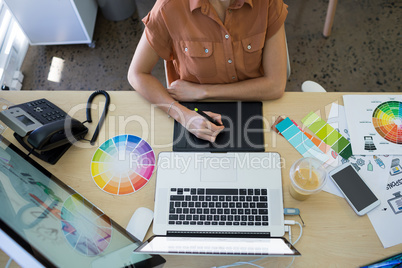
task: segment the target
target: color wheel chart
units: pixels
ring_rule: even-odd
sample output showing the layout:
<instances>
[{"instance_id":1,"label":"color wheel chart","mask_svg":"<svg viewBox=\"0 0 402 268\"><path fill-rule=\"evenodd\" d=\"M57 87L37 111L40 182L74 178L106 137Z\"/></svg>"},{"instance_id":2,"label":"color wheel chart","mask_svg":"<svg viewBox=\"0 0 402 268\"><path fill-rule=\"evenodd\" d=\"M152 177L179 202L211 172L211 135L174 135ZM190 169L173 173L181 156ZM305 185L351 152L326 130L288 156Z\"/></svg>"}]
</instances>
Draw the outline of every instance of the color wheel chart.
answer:
<instances>
[{"instance_id":1,"label":"color wheel chart","mask_svg":"<svg viewBox=\"0 0 402 268\"><path fill-rule=\"evenodd\" d=\"M356 155L400 155L402 151L402 94L386 95L344 95L343 100L345 109L345 113L353 152Z\"/></svg>"},{"instance_id":2,"label":"color wheel chart","mask_svg":"<svg viewBox=\"0 0 402 268\"><path fill-rule=\"evenodd\" d=\"M110 219L94 207L89 202L85 200L78 194L74 194L66 199L61 210L61 221L63 234L70 245L79 252L87 256L95 256L103 252L108 246L111 241L112 229Z\"/></svg>"},{"instance_id":3,"label":"color wheel chart","mask_svg":"<svg viewBox=\"0 0 402 268\"><path fill-rule=\"evenodd\" d=\"M396 101L389 101L381 104L374 110L372 118L373 124L376 131L385 139L393 143L398 144L402 144L402 102Z\"/></svg>"},{"instance_id":4,"label":"color wheel chart","mask_svg":"<svg viewBox=\"0 0 402 268\"><path fill-rule=\"evenodd\" d=\"M139 137L131 135L118 135L104 142L95 152L91 164L91 171L92 177L96 185L105 192L116 195L124 195L133 193L139 190L147 184L152 175L155 168L155 155L150 145L144 140Z\"/></svg>"}]
</instances>

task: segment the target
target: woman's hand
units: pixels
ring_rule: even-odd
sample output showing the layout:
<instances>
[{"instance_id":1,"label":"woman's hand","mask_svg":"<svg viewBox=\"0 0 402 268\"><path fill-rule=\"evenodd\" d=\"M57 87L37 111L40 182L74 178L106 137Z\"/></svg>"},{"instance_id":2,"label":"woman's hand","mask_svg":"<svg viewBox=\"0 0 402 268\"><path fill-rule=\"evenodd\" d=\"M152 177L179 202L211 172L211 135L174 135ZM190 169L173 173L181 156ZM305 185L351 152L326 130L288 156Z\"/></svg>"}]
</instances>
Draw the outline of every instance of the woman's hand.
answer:
<instances>
[{"instance_id":1,"label":"woman's hand","mask_svg":"<svg viewBox=\"0 0 402 268\"><path fill-rule=\"evenodd\" d=\"M201 100L205 98L205 93L202 86L198 84L178 79L171 83L167 90L170 95L176 100L181 101L196 101Z\"/></svg>"},{"instance_id":2,"label":"woman's hand","mask_svg":"<svg viewBox=\"0 0 402 268\"><path fill-rule=\"evenodd\" d=\"M189 110L183 115L184 122L180 122L187 130L193 134L198 138L213 142L215 141L216 137L224 128L221 118L222 115L211 112L204 112L221 124L223 126L218 126L212 123L205 118L194 111Z\"/></svg>"}]
</instances>

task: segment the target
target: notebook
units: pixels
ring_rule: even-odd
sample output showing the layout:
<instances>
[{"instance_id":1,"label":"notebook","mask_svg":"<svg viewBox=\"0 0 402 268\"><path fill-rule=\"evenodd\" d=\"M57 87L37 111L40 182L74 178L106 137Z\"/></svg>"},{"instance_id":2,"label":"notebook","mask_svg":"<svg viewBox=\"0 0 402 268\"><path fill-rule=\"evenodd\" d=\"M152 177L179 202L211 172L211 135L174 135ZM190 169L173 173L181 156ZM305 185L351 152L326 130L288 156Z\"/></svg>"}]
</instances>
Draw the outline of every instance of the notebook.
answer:
<instances>
[{"instance_id":1,"label":"notebook","mask_svg":"<svg viewBox=\"0 0 402 268\"><path fill-rule=\"evenodd\" d=\"M37 163L29 158L0 135L0 248L22 267L126 267L130 265L137 267L155 267L166 262L161 256L143 254L133 254L133 250L142 243L130 234L82 196L56 178Z\"/></svg>"},{"instance_id":2,"label":"notebook","mask_svg":"<svg viewBox=\"0 0 402 268\"><path fill-rule=\"evenodd\" d=\"M280 154L275 153L263 152L241 153L243 152L227 153L163 152L158 155L158 165L156 182L153 232L155 236L136 249L135 252L169 254L252 255L290 256L301 255L298 251L282 237L284 233L284 221Z\"/></svg>"},{"instance_id":3,"label":"notebook","mask_svg":"<svg viewBox=\"0 0 402 268\"><path fill-rule=\"evenodd\" d=\"M203 111L210 111L216 113L221 114L223 123L225 129L219 133L214 143L209 142L198 138L189 132L179 123L175 120L174 128L173 151L184 152L188 151L209 152L264 152L264 136L263 127L262 102L182 102L181 104L193 111L195 107Z\"/></svg>"}]
</instances>

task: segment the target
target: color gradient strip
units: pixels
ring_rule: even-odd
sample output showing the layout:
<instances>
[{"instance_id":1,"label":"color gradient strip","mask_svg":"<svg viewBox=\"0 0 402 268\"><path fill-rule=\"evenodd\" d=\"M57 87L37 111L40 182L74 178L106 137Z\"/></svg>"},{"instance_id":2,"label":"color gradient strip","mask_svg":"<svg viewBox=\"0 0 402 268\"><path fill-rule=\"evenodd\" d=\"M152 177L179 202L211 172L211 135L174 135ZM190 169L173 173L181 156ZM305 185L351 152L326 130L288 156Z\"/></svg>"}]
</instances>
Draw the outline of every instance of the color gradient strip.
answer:
<instances>
[{"instance_id":1,"label":"color gradient strip","mask_svg":"<svg viewBox=\"0 0 402 268\"><path fill-rule=\"evenodd\" d=\"M330 158L322 152L299 128L287 117L287 118L277 124L276 128L303 157L313 157L319 160L324 163Z\"/></svg>"},{"instance_id":2,"label":"color gradient strip","mask_svg":"<svg viewBox=\"0 0 402 268\"><path fill-rule=\"evenodd\" d=\"M352 150L350 142L331 126L328 124L316 114L314 112L310 112L308 115L301 120L303 124L325 143L331 147L331 148L345 159L348 159L352 154Z\"/></svg>"}]
</instances>

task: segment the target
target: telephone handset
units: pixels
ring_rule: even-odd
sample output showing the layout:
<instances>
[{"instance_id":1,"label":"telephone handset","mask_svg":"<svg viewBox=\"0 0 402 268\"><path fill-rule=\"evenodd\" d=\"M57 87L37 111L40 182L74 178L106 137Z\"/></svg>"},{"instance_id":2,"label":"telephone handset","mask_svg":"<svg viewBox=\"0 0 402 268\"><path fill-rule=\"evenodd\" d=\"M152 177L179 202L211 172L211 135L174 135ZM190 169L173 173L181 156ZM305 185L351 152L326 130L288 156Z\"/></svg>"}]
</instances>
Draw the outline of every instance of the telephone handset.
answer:
<instances>
[{"instance_id":1,"label":"telephone handset","mask_svg":"<svg viewBox=\"0 0 402 268\"><path fill-rule=\"evenodd\" d=\"M15 131L14 136L29 152L48 163L55 164L58 160L68 149L76 141L83 139L88 132L88 128L81 122L71 117L57 106L46 99L43 98L38 100L33 101L12 106L0 113L0 119L9 127ZM106 98L106 104L95 134L91 141L91 145L95 141L99 129L105 118L110 101L108 92L101 90L93 93L88 100L87 109L87 122L91 123L90 109L90 105L94 97L99 94L103 94Z\"/></svg>"},{"instance_id":2,"label":"telephone handset","mask_svg":"<svg viewBox=\"0 0 402 268\"><path fill-rule=\"evenodd\" d=\"M52 122L44 125L32 131L27 140L30 145L34 148L40 150L50 150L61 146L70 143L75 140L80 140L84 138L88 131L88 128L79 121L73 118L70 118L71 123L67 121L70 120L69 119ZM65 128L71 128L72 139L68 139Z\"/></svg>"}]
</instances>

